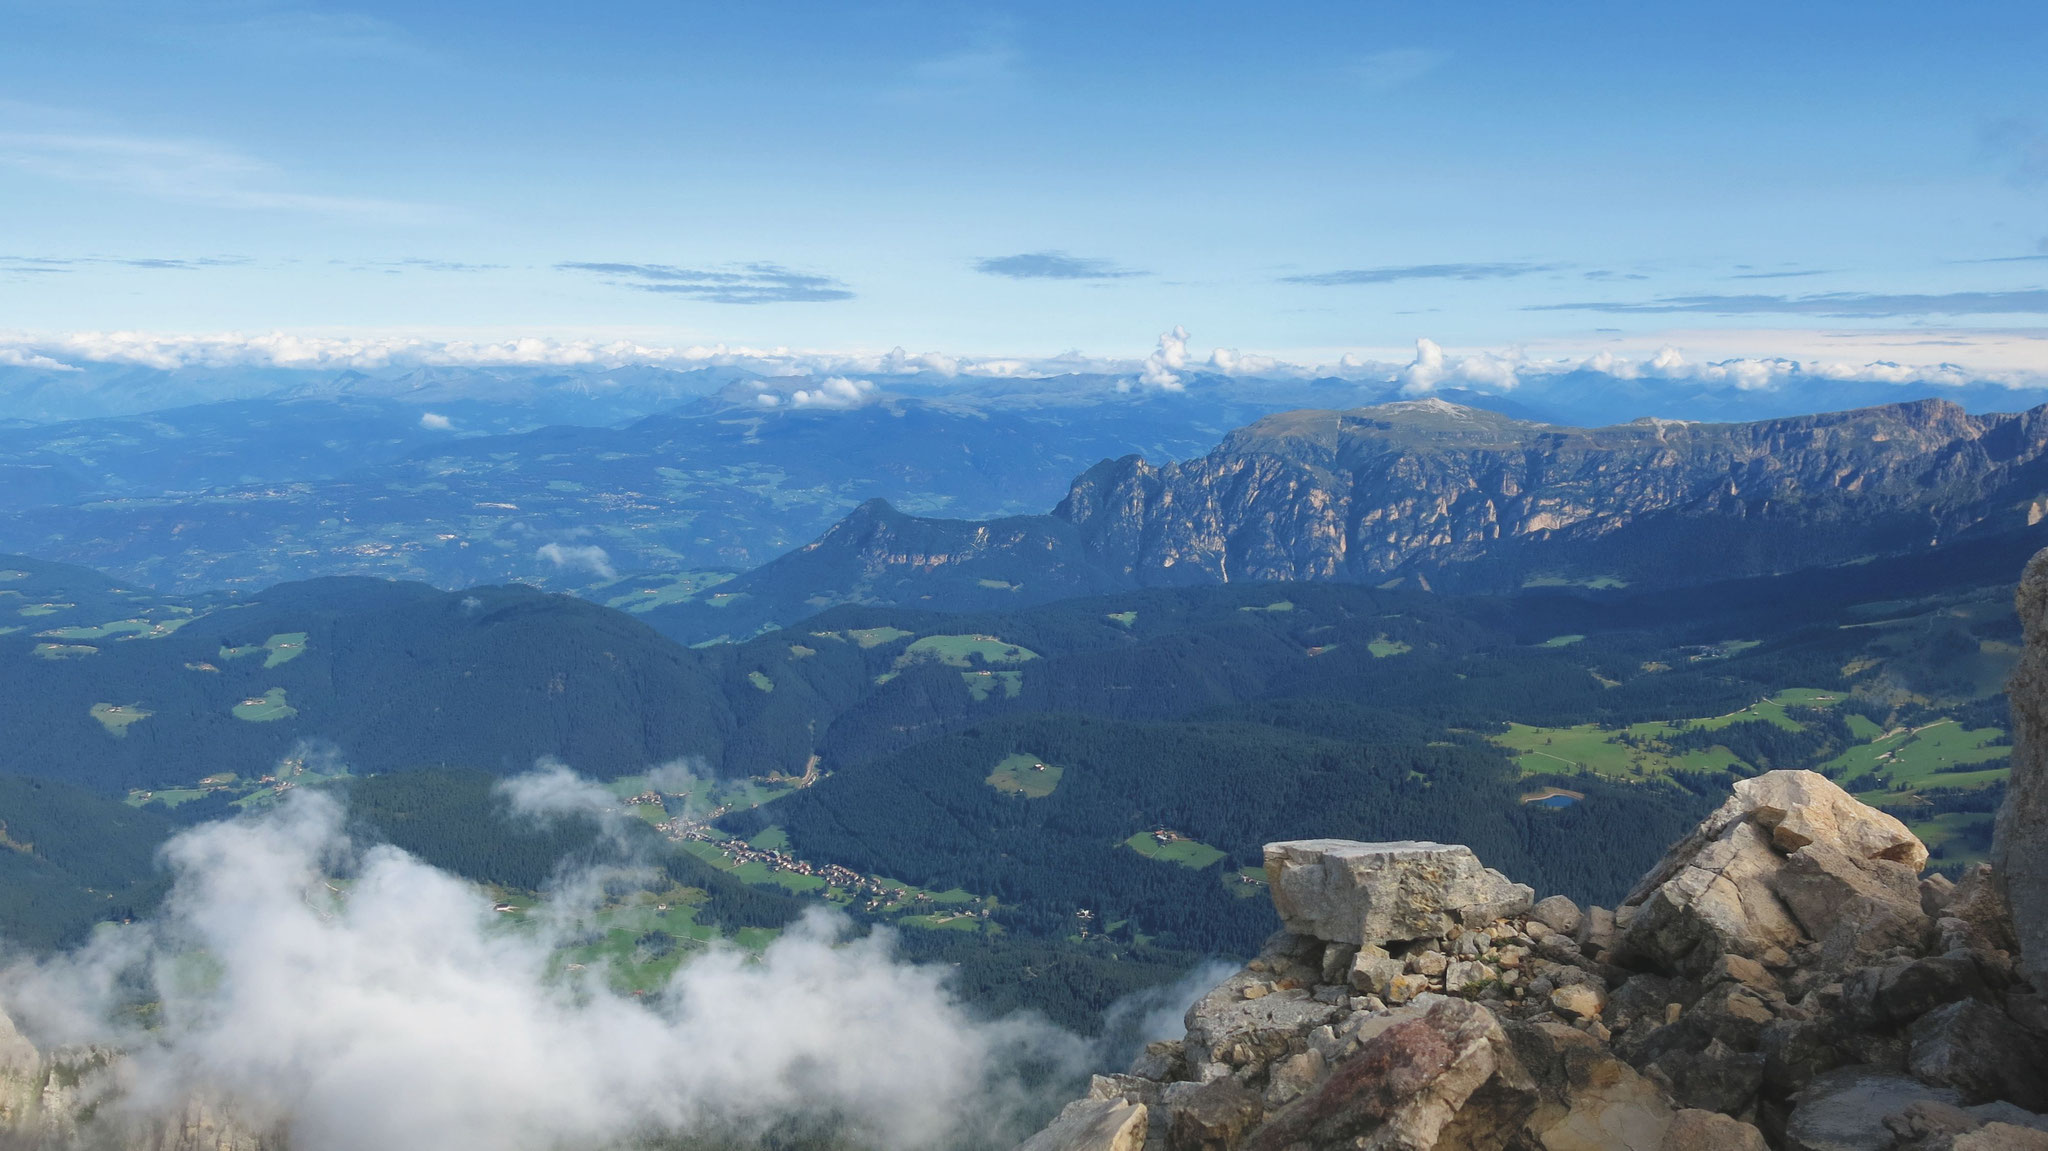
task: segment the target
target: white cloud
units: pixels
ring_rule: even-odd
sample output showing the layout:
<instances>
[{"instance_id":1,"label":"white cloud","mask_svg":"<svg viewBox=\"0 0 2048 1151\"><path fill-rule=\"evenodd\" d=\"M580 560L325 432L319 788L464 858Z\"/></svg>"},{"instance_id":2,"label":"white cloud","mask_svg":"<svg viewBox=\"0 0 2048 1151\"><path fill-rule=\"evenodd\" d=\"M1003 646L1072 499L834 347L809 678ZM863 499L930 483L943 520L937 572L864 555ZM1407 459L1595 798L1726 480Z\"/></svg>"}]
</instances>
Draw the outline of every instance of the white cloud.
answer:
<instances>
[{"instance_id":1,"label":"white cloud","mask_svg":"<svg viewBox=\"0 0 2048 1151\"><path fill-rule=\"evenodd\" d=\"M1071 1075L1089 1052L1080 1040L1027 1020L975 1021L945 991L942 971L895 962L887 931L848 941L844 917L818 910L757 955L718 948L682 966L661 991L640 1000L611 991L601 971L556 976L558 950L588 929L594 905L533 918L526 930L504 931L485 891L388 846L364 848L348 839L344 810L327 796L297 791L267 814L205 825L180 834L164 850L174 886L157 920L103 931L81 952L9 969L0 980L9 1014L39 1043L97 1043L126 1049L122 1097L100 1107L110 1122L162 1115L195 1093L223 1099L255 1127L280 1130L299 1151L596 1148L687 1134L755 1133L781 1118L826 1122L856 1145L922 1149L973 1140L1015 1142L1015 1119L1031 1097L1011 1072L1020 1059L1042 1056ZM119 1006L140 988L160 1005L155 1026L141 1030ZM190 978L203 953L207 978Z\"/></svg>"},{"instance_id":2,"label":"white cloud","mask_svg":"<svg viewBox=\"0 0 2048 1151\"><path fill-rule=\"evenodd\" d=\"M452 421L447 416L431 412L425 412L420 416L419 424L423 429L444 431L453 429Z\"/></svg>"},{"instance_id":3,"label":"white cloud","mask_svg":"<svg viewBox=\"0 0 2048 1151\"><path fill-rule=\"evenodd\" d=\"M81 371L76 367L34 352L19 348L0 347L0 365L61 371Z\"/></svg>"},{"instance_id":4,"label":"white cloud","mask_svg":"<svg viewBox=\"0 0 2048 1151\"><path fill-rule=\"evenodd\" d=\"M617 575L605 550L597 545L565 545L558 542L550 542L537 549L537 556L550 562L558 569L565 571L587 571L605 580L616 579Z\"/></svg>"},{"instance_id":5,"label":"white cloud","mask_svg":"<svg viewBox=\"0 0 2048 1151\"><path fill-rule=\"evenodd\" d=\"M878 396L878 390L872 382L833 376L822 379L813 389L799 389L789 393L789 404L795 408L846 409L863 405Z\"/></svg>"},{"instance_id":6,"label":"white cloud","mask_svg":"<svg viewBox=\"0 0 2048 1151\"><path fill-rule=\"evenodd\" d=\"M1160 335L1157 348L1145 361L1138 381L1144 386L1167 391L1183 391L1185 386L1178 372L1186 366L1189 334L1184 327L1176 325L1173 329Z\"/></svg>"}]
</instances>

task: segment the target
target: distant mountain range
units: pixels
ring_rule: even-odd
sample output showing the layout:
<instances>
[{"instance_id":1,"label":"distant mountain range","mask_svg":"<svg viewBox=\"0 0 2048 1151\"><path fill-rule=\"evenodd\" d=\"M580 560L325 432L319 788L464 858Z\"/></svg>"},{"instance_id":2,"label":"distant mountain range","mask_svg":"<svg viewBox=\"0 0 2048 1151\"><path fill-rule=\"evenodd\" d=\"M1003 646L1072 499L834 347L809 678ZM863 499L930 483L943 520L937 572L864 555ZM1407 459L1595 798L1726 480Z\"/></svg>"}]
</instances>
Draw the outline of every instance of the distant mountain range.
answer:
<instances>
[{"instance_id":1,"label":"distant mountain range","mask_svg":"<svg viewBox=\"0 0 2048 1151\"><path fill-rule=\"evenodd\" d=\"M918 518L871 501L808 545L697 598L649 611L648 621L689 642L794 620L835 602L901 604L947 610L984 610L1129 588L1262 581L1332 581L1493 593L1531 587L1671 587L1864 561L1979 536L2036 532L2048 505L2048 408L1979 417L1939 400L1733 425L1651 420L1592 430L1538 424L1430 398L1344 411L1299 411L1270 416L1231 434L1208 455L1160 466L1132 455L1088 468L1052 513L975 522Z\"/></svg>"}]
</instances>

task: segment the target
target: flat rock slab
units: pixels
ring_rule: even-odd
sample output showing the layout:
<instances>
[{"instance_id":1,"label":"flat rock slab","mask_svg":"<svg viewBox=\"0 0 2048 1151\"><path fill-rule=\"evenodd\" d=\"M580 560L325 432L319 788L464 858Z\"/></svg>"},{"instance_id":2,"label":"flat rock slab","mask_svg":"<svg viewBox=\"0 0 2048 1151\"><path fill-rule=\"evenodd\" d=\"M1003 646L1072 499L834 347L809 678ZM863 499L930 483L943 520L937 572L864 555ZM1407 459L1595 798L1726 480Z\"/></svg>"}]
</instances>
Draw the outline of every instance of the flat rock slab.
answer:
<instances>
[{"instance_id":1,"label":"flat rock slab","mask_svg":"<svg viewBox=\"0 0 2048 1151\"><path fill-rule=\"evenodd\" d=\"M1483 923L1530 909L1534 890L1484 866L1468 847L1420 841L1368 843L1327 838L1271 843L1264 848L1266 873L1275 905L1287 930L1326 941L1362 945L1441 937L1456 923Z\"/></svg>"}]
</instances>

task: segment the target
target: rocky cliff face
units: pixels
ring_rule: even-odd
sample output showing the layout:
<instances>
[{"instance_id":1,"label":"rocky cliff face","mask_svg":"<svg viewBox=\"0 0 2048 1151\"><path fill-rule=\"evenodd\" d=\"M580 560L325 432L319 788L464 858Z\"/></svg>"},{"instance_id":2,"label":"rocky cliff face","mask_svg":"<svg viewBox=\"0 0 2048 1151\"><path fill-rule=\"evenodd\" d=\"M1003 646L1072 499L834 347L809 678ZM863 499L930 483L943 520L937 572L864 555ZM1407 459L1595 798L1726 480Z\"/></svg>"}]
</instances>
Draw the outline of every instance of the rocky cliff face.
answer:
<instances>
[{"instance_id":1,"label":"rocky cliff face","mask_svg":"<svg viewBox=\"0 0 2048 1151\"><path fill-rule=\"evenodd\" d=\"M1759 574L1928 543L1995 519L2016 528L2042 516L2035 500L2048 431L2044 412L1974 417L1941 400L1746 424L1701 424L1654 420L1592 430L1534 424L1433 399L1343 412L1296 412L1270 417L1234 433L1206 457L1156 468L1135 457L1099 465L1080 478L1055 515L1077 525L1097 562L1146 583L1321 579L1382 580L1406 574L1434 578L1463 567L1469 584L1512 582L1550 564L1568 573L1654 579L1706 558L1715 578Z\"/></svg>"},{"instance_id":2,"label":"rocky cliff face","mask_svg":"<svg viewBox=\"0 0 2048 1151\"><path fill-rule=\"evenodd\" d=\"M1539 901L1456 846L1305 841L1267 847L1268 877L1285 928L1254 960L1190 1009L1185 1039L1153 1044L1128 1073L1101 1077L1024 1151L1318 1151L1341 1148L1417 1151L1985 1151L2048 1147L2048 1008L2014 947L2014 925L1989 867L1956 884L1920 875L1927 851L1903 826L1811 772L1779 771L1738 783L1730 800L1668 854L1617 909L1580 908L1560 896Z\"/></svg>"},{"instance_id":3,"label":"rocky cliff face","mask_svg":"<svg viewBox=\"0 0 2048 1151\"><path fill-rule=\"evenodd\" d=\"M834 602L895 603L952 610L988 610L1136 587L1255 581L1332 580L1476 591L1511 590L1534 581L1681 586L1912 551L1973 534L2026 533L2048 515L2048 407L2016 415L1975 416L1939 400L1744 424L1645 421L1599 429L1555 428L1430 399L1347 411L1300 411L1269 417L1234 433L1204 457L1157 467L1136 456L1100 463L1080 476L1053 514L978 522L916 518L873 500L810 544L721 587L719 605L674 605L660 618L686 638L747 633L764 622L789 623Z\"/></svg>"},{"instance_id":4,"label":"rocky cliff face","mask_svg":"<svg viewBox=\"0 0 2048 1151\"><path fill-rule=\"evenodd\" d=\"M120 1052L94 1046L42 1051L20 1034L11 1018L0 1011L0 1148L48 1151L283 1151L282 1136L260 1133L241 1121L230 1107L195 1097L166 1112L131 1110L124 1105L126 1060Z\"/></svg>"}]
</instances>

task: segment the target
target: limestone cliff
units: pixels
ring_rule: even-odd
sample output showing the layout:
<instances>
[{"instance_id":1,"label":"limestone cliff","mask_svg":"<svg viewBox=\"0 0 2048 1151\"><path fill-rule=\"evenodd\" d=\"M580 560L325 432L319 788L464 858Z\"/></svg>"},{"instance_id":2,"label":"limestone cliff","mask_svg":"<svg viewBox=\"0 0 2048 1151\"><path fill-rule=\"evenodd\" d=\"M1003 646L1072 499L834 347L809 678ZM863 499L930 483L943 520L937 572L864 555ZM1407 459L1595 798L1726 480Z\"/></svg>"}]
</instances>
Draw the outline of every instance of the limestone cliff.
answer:
<instances>
[{"instance_id":1,"label":"limestone cliff","mask_svg":"<svg viewBox=\"0 0 2048 1151\"><path fill-rule=\"evenodd\" d=\"M1340 1148L1410 1151L1980 1151L2048 1148L2048 1005L2016 961L2011 924L1987 867L1959 884L1920 877L1927 850L1901 825L1812 772L1778 771L1737 783L1730 800L1669 852L1617 909L1580 908L1560 896L1542 900L1481 865L1466 848L1432 844L1279 843L1267 847L1269 877L1284 928L1253 961L1190 1009L1185 1039L1153 1044L1128 1073L1101 1077L1029 1151L1319 1151Z\"/></svg>"},{"instance_id":2,"label":"limestone cliff","mask_svg":"<svg viewBox=\"0 0 2048 1151\"><path fill-rule=\"evenodd\" d=\"M837 602L894 603L953 610L998 609L1126 588L1259 581L1348 581L1470 591L1511 590L1533 581L1682 586L1899 554L1971 537L2027 536L2048 514L2048 407L2018 414L1973 416L1939 399L1736 425L1650 420L1593 430L1538 424L1432 399L1341 411L1299 411L1272 416L1232 433L1206 456L1158 466L1136 456L1101 462L1080 475L1053 513L980 522L917 518L872 500L808 545L721 586L718 628L739 634L768 620L784 623Z\"/></svg>"}]
</instances>

